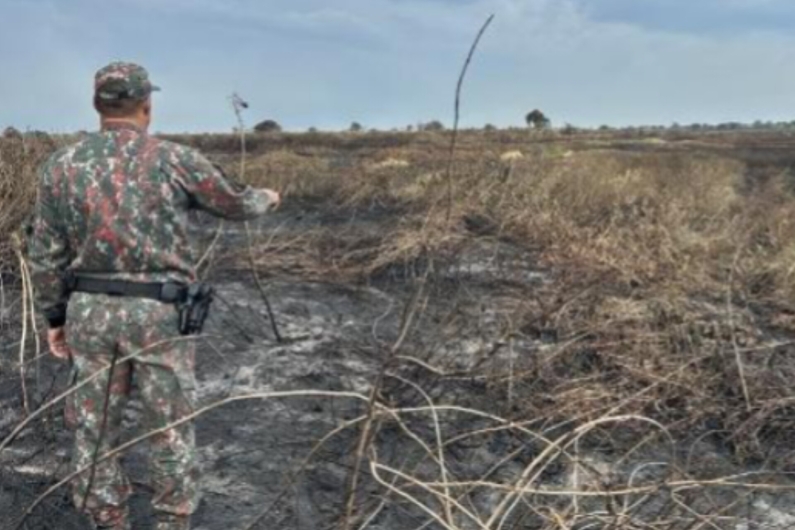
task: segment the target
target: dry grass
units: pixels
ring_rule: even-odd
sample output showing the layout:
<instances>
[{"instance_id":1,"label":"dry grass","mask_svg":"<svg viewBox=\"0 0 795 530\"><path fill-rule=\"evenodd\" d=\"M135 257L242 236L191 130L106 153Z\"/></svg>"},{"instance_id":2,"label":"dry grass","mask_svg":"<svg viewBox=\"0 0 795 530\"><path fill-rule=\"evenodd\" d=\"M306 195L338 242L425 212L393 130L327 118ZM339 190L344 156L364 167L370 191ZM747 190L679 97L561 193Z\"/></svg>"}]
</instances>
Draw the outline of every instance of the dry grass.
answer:
<instances>
[{"instance_id":1,"label":"dry grass","mask_svg":"<svg viewBox=\"0 0 795 530\"><path fill-rule=\"evenodd\" d=\"M305 149L303 153L280 149L259 156L251 162L247 179L254 184L271 186L284 190L287 199L319 201L342 212L357 208L392 210L405 214L388 238L408 256L416 255L406 240L415 239L418 244L435 246L438 238L459 240L467 221L487 226L490 235L508 238L518 244L543 249L543 258L553 265L582 267L591 274L608 275L615 281L633 285L663 287L680 293L711 292L725 288L733 263L736 288L748 287L783 301L793 293L793 250L792 192L784 174L748 191L743 164L725 157L681 151L638 153L609 150L568 151L565 147L531 145L522 159L500 160L501 145L485 144L478 149L465 147L457 162L454 205L457 221L451 231L437 230L434 236L422 231L434 230L438 221L427 213L444 200L443 155L438 146L417 145L352 153ZM390 261L373 257L378 264Z\"/></svg>"},{"instance_id":2,"label":"dry grass","mask_svg":"<svg viewBox=\"0 0 795 530\"><path fill-rule=\"evenodd\" d=\"M36 171L38 166L54 148L54 142L48 138L18 137L20 138L0 138L0 272L6 271L15 266L17 261L14 256L12 235L21 227L30 214L36 196Z\"/></svg>"},{"instance_id":3,"label":"dry grass","mask_svg":"<svg viewBox=\"0 0 795 530\"><path fill-rule=\"evenodd\" d=\"M499 132L463 134L455 164L451 223L445 220L447 191L444 178L446 137L438 134L312 135L277 135L253 139L246 180L281 189L293 214L320 216L310 229L270 232L254 246L255 258L263 273L340 282L366 281L397 267L422 268L430 255L447 264L479 243L499 243L523 252L550 275L546 284L495 281L494 294L502 305L502 345L552 335L548 345L524 357L485 356L481 364L462 369L441 349L412 352L413 364L444 379L482 380L490 403L508 403L507 420L533 418L539 429L571 448L571 431L556 431L564 423L612 441L643 430L603 425L605 418L645 418L667 436L690 441L708 431L717 431L738 458L767 458L772 447L788 444L795 365L788 354L795 327L795 188L784 171L756 178L744 163L726 154L737 138L721 144L710 135L697 150L689 138L685 143L618 140L602 135L565 140ZM5 269L11 265L7 236L23 221L33 199L34 167L52 146L0 140L1 258ZM370 471L385 488L419 505L426 494L441 500L446 514L438 523L456 529L451 511L483 528L500 528L500 520L471 517L455 497L465 487L500 489L492 482L457 483L445 474L420 480L380 463L373 452ZM190 138L235 172L235 137ZM552 529L582 522L576 500L583 490L563 491L553 494L575 500L573 510L540 514ZM472 320L451 318L438 326L439 343L465 335ZM503 499L513 499L518 488L532 491L532 475L550 464L542 461L513 483ZM657 490L659 485L646 485L640 493ZM790 462L783 458L773 468L785 468ZM686 489L689 479L670 483ZM501 514L513 511L517 505L504 505ZM426 514L433 517L443 512L435 507ZM551 451L549 462L562 455ZM247 249L237 257L248 260Z\"/></svg>"},{"instance_id":4,"label":"dry grass","mask_svg":"<svg viewBox=\"0 0 795 530\"><path fill-rule=\"evenodd\" d=\"M343 215L369 211L392 217L369 231L357 221L301 234L272 237L257 249L263 270L341 282L367 278L396 266L413 267L423 255L456 256L476 240L501 241L528 251L555 280L544 287L515 285L511 333L517 336L552 329L563 346L540 353L532 362L525 360L511 378L512 392L532 414L550 421L593 420L612 410L655 416L681 435L710 424L727 431L739 455L763 454L771 440L784 435L782 420L793 394L788 383L795 369L780 353L787 350L772 338L771 329L784 335L794 330L795 196L786 172L759 181L749 180L745 164L721 154L669 147L649 153L561 144L525 144L522 158L500 156L511 150L503 144L473 145L471 137L456 161L452 226L444 222L443 150L438 146L417 145L350 154L343 168L335 168L333 157L276 151L254 159L251 181L285 188L289 199L311 199ZM498 393L506 391L508 378L501 366L493 386Z\"/></svg>"},{"instance_id":5,"label":"dry grass","mask_svg":"<svg viewBox=\"0 0 795 530\"><path fill-rule=\"evenodd\" d=\"M319 152L302 155L282 150L267 153L251 162L248 181L285 190L288 199L317 199L342 211L365 208L397 211L403 215L392 233L381 235L392 243L383 249L392 257L373 255L373 264L360 270L369 274L377 267L394 261L402 252L407 259L419 254L412 244L439 248L441 241L460 241L468 224L480 224L491 236L507 238L521 245L544 249L544 258L554 265L581 266L593 273L610 274L617 280L648 285L670 280L681 287L713 289L717 280L722 286L728 276L720 265L762 230L786 230L788 226L759 225L759 220L767 217L765 196L741 197L743 165L720 157L682 154L635 154L612 151L569 152L556 147L527 149L525 158L501 161L499 146L485 145L480 150L468 149L457 162L454 205L457 220L451 231L439 227L437 207L444 201L443 157L439 149L415 147L377 151L370 159L351 155L337 168L333 156ZM776 271L776 289L788 289L786 269ZM771 261L769 254L761 262L769 269L789 252L781 247L782 255ZM747 210L750 203L763 205L757 216Z\"/></svg>"},{"instance_id":6,"label":"dry grass","mask_svg":"<svg viewBox=\"0 0 795 530\"><path fill-rule=\"evenodd\" d=\"M341 280L363 279L395 266L411 264L420 256L438 253L453 256L474 239L499 240L530 250L540 266L555 272L557 297L564 299L588 288L587 296L557 312L555 323L562 333L605 327L609 334L636 330L661 351L659 359L668 359L670 337L690 333L671 325L721 327L719 334L726 334L727 291L737 307L762 306L773 310L773 323L786 330L790 327L791 299L795 291L795 195L785 173L749 185L744 164L720 155L672 148L648 152L588 148L578 142L528 143L525 132L464 133L456 160L452 225L443 222L446 183L443 179L445 136L432 134L306 135L301 144L295 134L253 141L252 151L264 149L256 143L270 141L274 148L249 159L247 181L283 190L287 203L305 204L307 212L323 211L337 222L303 231L285 231L258 242L257 255L268 272ZM34 168L55 145L43 140L1 140L0 145L0 197L4 198L0 227L4 243L28 214L34 195ZM224 151L212 153L235 173L234 137L191 137L192 142ZM735 327L749 326L750 315L736 308ZM6 242L3 264L13 264ZM757 332L746 329L741 340L748 341Z\"/></svg>"}]
</instances>

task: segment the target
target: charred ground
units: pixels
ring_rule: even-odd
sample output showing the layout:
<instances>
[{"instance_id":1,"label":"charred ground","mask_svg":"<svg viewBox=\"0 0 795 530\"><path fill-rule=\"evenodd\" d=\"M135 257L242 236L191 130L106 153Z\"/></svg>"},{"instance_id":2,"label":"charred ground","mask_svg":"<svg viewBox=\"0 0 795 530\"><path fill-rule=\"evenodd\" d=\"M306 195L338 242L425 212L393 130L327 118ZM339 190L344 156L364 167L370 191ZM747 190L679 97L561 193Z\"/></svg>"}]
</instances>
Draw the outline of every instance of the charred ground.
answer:
<instances>
[{"instance_id":1,"label":"charred ground","mask_svg":"<svg viewBox=\"0 0 795 530\"><path fill-rule=\"evenodd\" d=\"M444 133L249 135L241 178L240 138L209 135L177 138L201 148L239 179L284 190L284 208L246 228L196 216L196 238L207 252L201 270L218 285L222 297L200 348L201 406L237 398L196 418L207 494L196 521L200 528L341 528L350 511L350 528L586 528L629 527L682 528L790 524L795 510L790 492L795 321L792 272L795 261L795 193L789 168L795 160L795 137L765 133L709 134L634 138L608 134L530 135L525 131L467 132L461 136L449 181L446 169L449 137ZM2 258L0 439L25 418L19 361L25 358L25 391L30 412L66 388L66 370L38 354L30 318L22 341L24 270L12 232L23 222L34 195L34 167L60 140L0 140ZM0 455L0 527L10 527L38 495L64 475L68 440L57 405L26 427ZM61 489L32 510L27 528L83 528ZM144 446L126 452L125 461L137 483L136 528L147 528ZM272 304L283 343L273 337L260 287ZM274 399L255 394L289 390L327 392ZM141 434L133 402L128 439Z\"/></svg>"}]
</instances>

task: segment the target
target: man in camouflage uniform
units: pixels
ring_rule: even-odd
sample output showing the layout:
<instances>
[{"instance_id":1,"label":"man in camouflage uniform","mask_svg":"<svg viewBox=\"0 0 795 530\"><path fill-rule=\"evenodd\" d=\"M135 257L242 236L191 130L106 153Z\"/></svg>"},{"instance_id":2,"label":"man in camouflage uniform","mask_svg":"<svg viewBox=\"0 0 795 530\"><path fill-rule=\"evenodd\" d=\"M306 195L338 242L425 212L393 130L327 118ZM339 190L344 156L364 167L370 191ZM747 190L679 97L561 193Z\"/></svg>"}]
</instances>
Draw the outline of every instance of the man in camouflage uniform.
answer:
<instances>
[{"instance_id":1,"label":"man in camouflage uniform","mask_svg":"<svg viewBox=\"0 0 795 530\"><path fill-rule=\"evenodd\" d=\"M96 465L92 479L90 470L95 454L103 455L118 443L124 406L133 380L139 389L149 431L164 427L194 411L194 341L178 335L176 306L153 299L69 291L63 281L65 271L73 271L83 277L152 284L172 279L185 284L196 281L195 259L186 229L188 209L201 209L224 219L243 220L258 217L280 201L278 193L236 184L195 150L149 136L152 86L145 68L129 63L112 63L96 73L94 105L101 117L101 128L75 145L56 152L41 168L38 199L30 232L29 251L38 301L49 323L48 337L51 353L60 359L72 358L81 380L101 369L103 374L75 392L67 408L67 423L75 429L74 469L90 468L73 483L73 502L84 507L97 528L128 529L127 499L131 488L116 459L108 459ZM186 529L199 500L193 424L189 422L151 439L150 472L154 491L153 504L160 530ZM140 352L134 359L111 366L114 360Z\"/></svg>"}]
</instances>

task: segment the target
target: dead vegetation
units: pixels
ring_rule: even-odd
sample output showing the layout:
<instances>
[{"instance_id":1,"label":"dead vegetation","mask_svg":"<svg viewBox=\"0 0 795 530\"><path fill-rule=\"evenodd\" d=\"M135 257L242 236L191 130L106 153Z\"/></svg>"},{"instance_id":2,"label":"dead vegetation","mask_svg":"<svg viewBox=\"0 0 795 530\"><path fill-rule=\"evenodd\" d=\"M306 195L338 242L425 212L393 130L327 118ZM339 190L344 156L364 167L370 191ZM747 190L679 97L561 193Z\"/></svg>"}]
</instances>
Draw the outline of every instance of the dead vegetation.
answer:
<instances>
[{"instance_id":1,"label":"dead vegetation","mask_svg":"<svg viewBox=\"0 0 795 530\"><path fill-rule=\"evenodd\" d=\"M366 453L370 476L385 494L356 512L359 525L392 502L406 502L440 528L522 528L523 520L535 528L656 528L727 527L741 521L733 510L717 505L712 495L731 491L731 506L740 504L747 492L789 487L783 476L793 461L789 450L795 366L791 359L795 327L795 189L784 166L757 179L745 162L720 150L667 145L611 146L609 141L538 141L521 132L464 133L455 159L450 220L447 220L446 138L445 134L280 136L250 139L246 181L283 190L285 199L284 225L313 217L306 230L272 231L254 241L254 260L262 276L350 284L376 283L391 275L430 281L417 305L416 334L427 336L398 354L384 375L394 383L383 392L402 406L374 403L375 430ZM0 190L3 270L14 269L6 241L27 215L33 196L33 169L52 146L0 140ZM491 462L495 473L463 478L445 458L458 442L487 439L505 431L513 435L502 462ZM458 303L460 290L469 288L461 263L475 255L478 267L498 260L507 250L519 260L502 266L477 292L490 294L496 322L488 335L475 328L480 307ZM714 470L726 467L689 461L680 448L695 446L707 436L719 441L738 464L756 462L761 473L752 480L727 478ZM391 423L424 454L409 466L384 457L377 432ZM235 137L190 138L236 174ZM641 448L674 440L663 473L642 474ZM446 394L423 395L423 386L464 382L478 389L461 403L442 406ZM472 337L477 349L472 363L462 361L461 352L445 347L463 336ZM574 482L551 487L541 479L558 465L571 469ZM578 455L583 445L609 455L610 469ZM248 248L222 257L247 265ZM528 281L525 273L543 271L545 281ZM462 416L478 417L484 424L460 423ZM432 295L442 300L434 313ZM423 420L405 419L420 412Z\"/></svg>"},{"instance_id":2,"label":"dead vegetation","mask_svg":"<svg viewBox=\"0 0 795 530\"><path fill-rule=\"evenodd\" d=\"M340 169L329 156L302 156L281 151L265 154L250 162L249 181L286 190L287 199L313 202L323 196L322 208L344 220L297 237L271 235L257 247L263 272L289 274L336 281L363 281L398 267L413 267L430 255L454 259L478 242L491 241L527 251L539 269L550 271L551 281L543 286L512 284L515 303L506 337L551 331L561 346L533 359L525 374L514 375L515 392L527 384L526 405L534 418L594 420L612 409L653 416L683 434L710 423L729 433L742 455L762 454L793 394L787 382L794 367L785 360L786 341L772 338L792 331L795 276L795 195L785 169L762 182L750 182L745 163L725 156L682 149L643 153L603 149L571 151L565 146L525 146L522 157L505 157L501 146L485 145L478 151L465 148L456 161L452 222L444 222L444 159L438 150L418 148L379 150L376 162L352 158ZM375 230L366 223L367 216L394 216ZM540 391L545 397L542 403L532 397ZM400 159L401 165L377 163Z\"/></svg>"},{"instance_id":3,"label":"dead vegetation","mask_svg":"<svg viewBox=\"0 0 795 530\"><path fill-rule=\"evenodd\" d=\"M38 167L53 150L55 143L48 138L32 138L18 134L0 138L0 273L9 271L11 264L16 262L12 244L14 239L13 235L20 229L29 217L35 199L36 189L36 171Z\"/></svg>"}]
</instances>

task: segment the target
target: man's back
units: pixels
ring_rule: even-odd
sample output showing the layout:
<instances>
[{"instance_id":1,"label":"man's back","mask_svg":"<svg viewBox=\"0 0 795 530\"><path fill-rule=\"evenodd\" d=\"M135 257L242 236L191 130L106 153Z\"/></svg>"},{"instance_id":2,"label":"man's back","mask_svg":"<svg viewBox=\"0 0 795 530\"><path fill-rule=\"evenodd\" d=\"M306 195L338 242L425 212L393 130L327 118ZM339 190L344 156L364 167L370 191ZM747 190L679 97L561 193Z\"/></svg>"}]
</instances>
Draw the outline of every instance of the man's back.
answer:
<instances>
[{"instance_id":1,"label":"man's back","mask_svg":"<svg viewBox=\"0 0 795 530\"><path fill-rule=\"evenodd\" d=\"M75 145L55 153L41 169L39 191L29 240L30 262L38 303L48 322L48 342L54 357L72 359L76 377L85 378L69 395L67 420L76 433L72 461L74 470L92 470L76 477L72 484L75 506L85 509L97 529L130 530L127 503L132 488L117 458L96 460L97 455L109 452L120 437L122 413L133 382L137 385L148 426L165 430L152 438L150 454L150 481L158 530L186 530L200 499L193 424L179 421L195 409L195 344L181 335L201 333L201 320L193 310L202 306L206 316L210 287L195 282L194 257L187 233L187 211L196 208L227 219L240 220L258 217L279 201L278 193L232 183L197 151L149 136L153 87L145 69L136 64L115 62L96 72L94 104L101 117L101 130ZM200 305L197 293L206 293Z\"/></svg>"},{"instance_id":2,"label":"man's back","mask_svg":"<svg viewBox=\"0 0 795 530\"><path fill-rule=\"evenodd\" d=\"M70 269L86 272L111 273L176 273L184 279L191 275L193 259L186 233L186 213L190 204L189 196L180 188L163 155L176 149L163 145L155 139L128 126L92 134L76 145L57 154L49 163L42 178L49 179L56 210L59 215L51 221L63 223L71 255Z\"/></svg>"},{"instance_id":3,"label":"man's back","mask_svg":"<svg viewBox=\"0 0 795 530\"><path fill-rule=\"evenodd\" d=\"M267 210L270 201L259 191L234 184L195 150L156 138L127 123L107 125L102 131L91 134L80 142L55 154L43 168L41 188L43 210L38 220L43 244L47 247L46 231L59 235L68 249L68 268L77 271L149 280L170 278L180 280L193 280L195 258L187 233L187 211L192 208L202 209L220 217L242 219L257 217Z\"/></svg>"}]
</instances>

